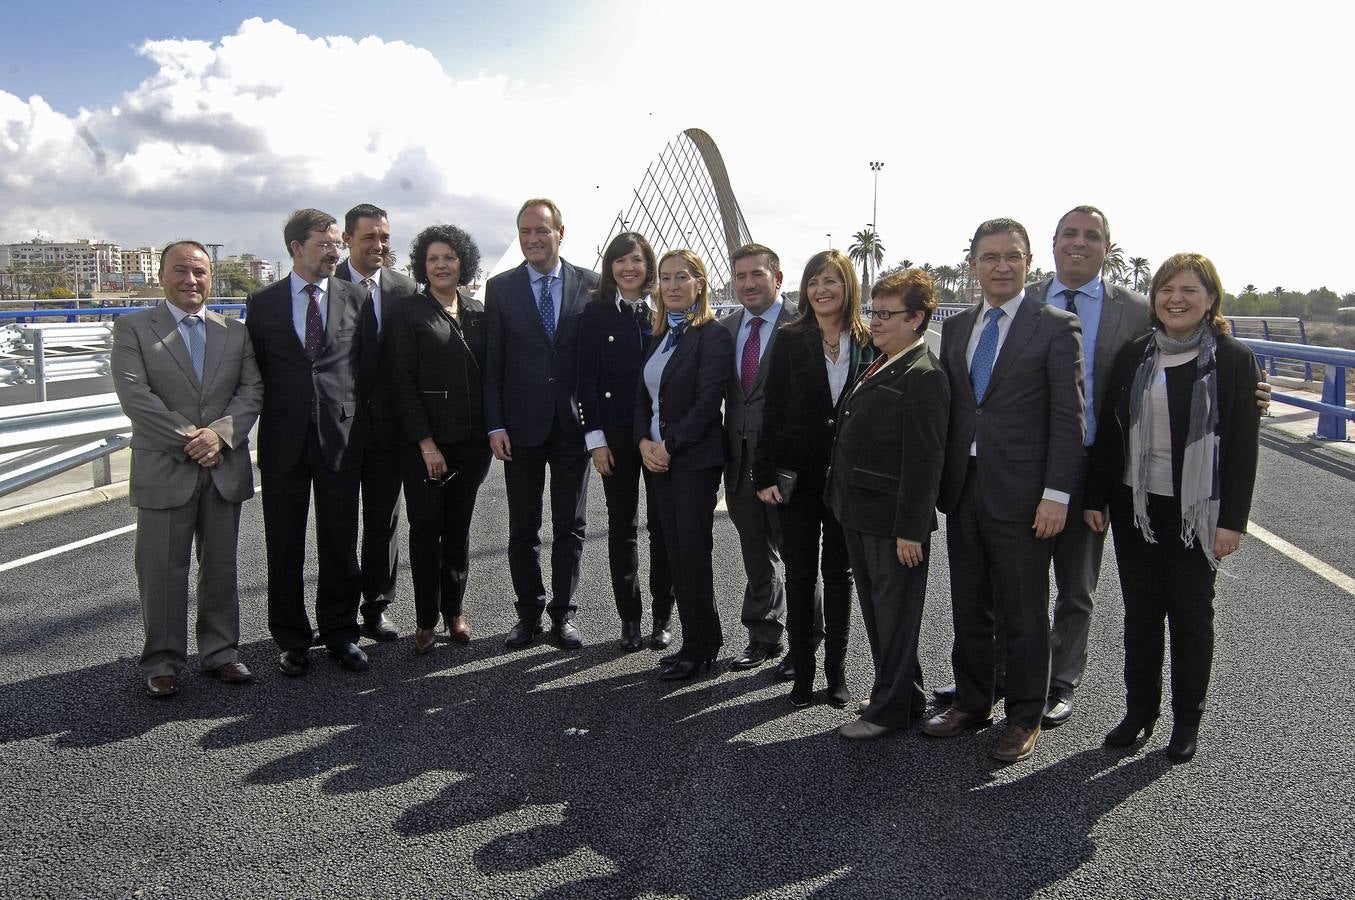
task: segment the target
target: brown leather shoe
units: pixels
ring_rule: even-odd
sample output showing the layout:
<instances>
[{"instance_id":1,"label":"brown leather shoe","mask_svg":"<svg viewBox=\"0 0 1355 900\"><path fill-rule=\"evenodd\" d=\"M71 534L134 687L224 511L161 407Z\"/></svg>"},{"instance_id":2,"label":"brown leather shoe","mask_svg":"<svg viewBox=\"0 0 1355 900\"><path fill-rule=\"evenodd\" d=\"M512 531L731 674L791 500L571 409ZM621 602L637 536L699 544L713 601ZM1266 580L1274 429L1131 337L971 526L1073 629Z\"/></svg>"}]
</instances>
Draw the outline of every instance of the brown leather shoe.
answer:
<instances>
[{"instance_id":1,"label":"brown leather shoe","mask_svg":"<svg viewBox=\"0 0 1355 900\"><path fill-rule=\"evenodd\" d=\"M1001 736L990 752L991 757L1005 763L1012 763L1026 759L1032 754L1040 731L1039 724L1030 729L1008 721Z\"/></svg>"},{"instance_id":2,"label":"brown leather shoe","mask_svg":"<svg viewBox=\"0 0 1355 900\"><path fill-rule=\"evenodd\" d=\"M219 678L222 682L236 684L250 683L255 679L252 673L242 662L234 661L203 672L205 674Z\"/></svg>"},{"instance_id":3,"label":"brown leather shoe","mask_svg":"<svg viewBox=\"0 0 1355 900\"><path fill-rule=\"evenodd\" d=\"M897 729L870 722L863 718L844 724L838 730L839 735L843 738L851 740L871 740L880 738L892 733Z\"/></svg>"},{"instance_id":4,"label":"brown leather shoe","mask_svg":"<svg viewBox=\"0 0 1355 900\"><path fill-rule=\"evenodd\" d=\"M459 615L452 618L448 626L448 634L453 641L463 644L468 644L471 638L471 634L469 626L464 615Z\"/></svg>"},{"instance_id":5,"label":"brown leather shoe","mask_svg":"<svg viewBox=\"0 0 1355 900\"><path fill-rule=\"evenodd\" d=\"M951 706L924 722L920 728L923 733L933 737L945 738L958 736L965 731L984 727L992 723L991 709L980 712L970 712Z\"/></svg>"},{"instance_id":6,"label":"brown leather shoe","mask_svg":"<svg viewBox=\"0 0 1355 900\"><path fill-rule=\"evenodd\" d=\"M413 649L415 654L420 655L425 655L429 653L434 649L435 643L435 630L419 628L415 630Z\"/></svg>"},{"instance_id":7,"label":"brown leather shoe","mask_svg":"<svg viewBox=\"0 0 1355 900\"><path fill-rule=\"evenodd\" d=\"M147 678L145 685L145 690L148 696L155 698L165 698L174 695L177 691L177 684L175 675L154 675Z\"/></svg>"}]
</instances>

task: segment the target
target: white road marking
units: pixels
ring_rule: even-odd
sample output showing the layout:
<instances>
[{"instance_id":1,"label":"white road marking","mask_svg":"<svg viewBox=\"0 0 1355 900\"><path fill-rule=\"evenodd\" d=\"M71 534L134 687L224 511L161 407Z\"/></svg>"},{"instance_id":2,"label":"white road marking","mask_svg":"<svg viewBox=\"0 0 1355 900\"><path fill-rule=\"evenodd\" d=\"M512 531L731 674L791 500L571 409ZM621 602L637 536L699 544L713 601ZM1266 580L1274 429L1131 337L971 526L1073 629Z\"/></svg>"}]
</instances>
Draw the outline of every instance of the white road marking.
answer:
<instances>
[{"instance_id":1,"label":"white road marking","mask_svg":"<svg viewBox=\"0 0 1355 900\"><path fill-rule=\"evenodd\" d=\"M103 541L131 532L135 531L137 525L133 524L121 528L99 534L15 560L0 565L0 572L4 572Z\"/></svg>"},{"instance_id":2,"label":"white road marking","mask_svg":"<svg viewBox=\"0 0 1355 900\"><path fill-rule=\"evenodd\" d=\"M1247 526L1247 532L1295 562L1344 591L1355 596L1355 579L1265 529L1250 520Z\"/></svg>"}]
</instances>

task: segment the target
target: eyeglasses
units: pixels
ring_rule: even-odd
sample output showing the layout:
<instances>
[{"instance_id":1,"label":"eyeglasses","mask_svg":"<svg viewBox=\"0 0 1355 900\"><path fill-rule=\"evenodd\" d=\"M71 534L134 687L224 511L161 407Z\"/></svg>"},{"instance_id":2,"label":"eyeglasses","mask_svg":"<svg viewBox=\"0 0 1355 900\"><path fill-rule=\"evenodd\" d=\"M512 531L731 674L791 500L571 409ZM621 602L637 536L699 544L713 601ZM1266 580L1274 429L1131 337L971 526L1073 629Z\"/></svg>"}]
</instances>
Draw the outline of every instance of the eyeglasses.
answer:
<instances>
[{"instance_id":1,"label":"eyeglasses","mask_svg":"<svg viewBox=\"0 0 1355 900\"><path fill-rule=\"evenodd\" d=\"M429 478L427 477L423 480L425 485L433 487L446 487L458 474L457 470L449 470L440 478Z\"/></svg>"},{"instance_id":2,"label":"eyeglasses","mask_svg":"<svg viewBox=\"0 0 1355 900\"><path fill-rule=\"evenodd\" d=\"M1026 259L1026 255L1018 252L1012 252L1006 254L986 253L978 257L979 263L986 266L995 266L1000 262L1004 262L1013 267L1022 265Z\"/></svg>"},{"instance_id":3,"label":"eyeglasses","mask_svg":"<svg viewBox=\"0 0 1355 900\"><path fill-rule=\"evenodd\" d=\"M341 241L320 241L316 242L312 242L312 245L322 250L338 251L344 249L346 245Z\"/></svg>"},{"instance_id":4,"label":"eyeglasses","mask_svg":"<svg viewBox=\"0 0 1355 900\"><path fill-rule=\"evenodd\" d=\"M870 318L877 318L884 322L888 322L893 316L904 316L908 315L910 311L906 310L899 310L864 308L862 311L863 316Z\"/></svg>"}]
</instances>

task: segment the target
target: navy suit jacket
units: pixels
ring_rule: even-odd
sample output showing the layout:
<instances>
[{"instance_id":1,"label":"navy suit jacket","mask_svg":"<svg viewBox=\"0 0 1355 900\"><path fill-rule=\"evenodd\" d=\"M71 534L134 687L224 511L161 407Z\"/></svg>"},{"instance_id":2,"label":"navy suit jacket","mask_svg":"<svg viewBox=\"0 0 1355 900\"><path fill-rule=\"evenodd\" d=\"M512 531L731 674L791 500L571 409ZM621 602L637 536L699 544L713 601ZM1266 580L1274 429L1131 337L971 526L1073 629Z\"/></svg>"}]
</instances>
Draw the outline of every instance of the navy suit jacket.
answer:
<instances>
[{"instance_id":1,"label":"navy suit jacket","mask_svg":"<svg viewBox=\"0 0 1355 900\"><path fill-rule=\"evenodd\" d=\"M734 361L734 339L727 329L712 321L696 328L688 328L680 338L660 378L659 397L660 435L671 457L671 470L694 470L723 466L725 461L724 431L721 410L729 369ZM633 438L637 444L649 435L654 402L642 376L635 396ZM651 340L646 359L653 355L668 335Z\"/></svg>"},{"instance_id":2,"label":"navy suit jacket","mask_svg":"<svg viewBox=\"0 0 1355 900\"><path fill-rule=\"evenodd\" d=\"M410 278L388 267L383 267L381 277L382 327L378 330L375 312L365 298L362 325L364 336L364 357L361 368L363 378L367 380L363 392L366 397L368 442L389 450L398 442L398 427L388 386L385 382L385 328L404 303L417 292L417 284ZM360 293L366 293L350 267L348 259L336 266L335 277L354 284Z\"/></svg>"},{"instance_id":3,"label":"navy suit jacket","mask_svg":"<svg viewBox=\"0 0 1355 900\"><path fill-rule=\"evenodd\" d=\"M487 357L484 378L484 407L486 431L506 429L514 446L539 446L546 442L554 425L563 439L583 444L576 399L579 324L590 293L596 286L597 274L561 260L562 300L553 343L548 338L533 296L526 262L489 280L485 295Z\"/></svg>"},{"instance_id":4,"label":"navy suit jacket","mask_svg":"<svg viewBox=\"0 0 1355 900\"><path fill-rule=\"evenodd\" d=\"M615 427L631 428L638 382L652 332L652 312L646 307L639 315L618 308L615 298L596 297L585 306L580 324L577 393L580 422L585 432Z\"/></svg>"}]
</instances>

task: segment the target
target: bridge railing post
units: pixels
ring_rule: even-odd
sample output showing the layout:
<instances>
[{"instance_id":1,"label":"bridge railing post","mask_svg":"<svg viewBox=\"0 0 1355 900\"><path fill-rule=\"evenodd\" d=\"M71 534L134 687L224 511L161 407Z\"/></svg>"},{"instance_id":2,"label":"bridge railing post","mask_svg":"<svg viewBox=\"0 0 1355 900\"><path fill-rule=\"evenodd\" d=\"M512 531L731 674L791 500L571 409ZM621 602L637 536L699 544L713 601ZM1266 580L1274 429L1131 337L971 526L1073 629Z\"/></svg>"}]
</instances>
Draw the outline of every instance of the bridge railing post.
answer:
<instances>
[{"instance_id":1,"label":"bridge railing post","mask_svg":"<svg viewBox=\"0 0 1355 900\"><path fill-rule=\"evenodd\" d=\"M1322 403L1346 408L1346 367L1327 364L1324 373ZM1338 415L1321 413L1318 418L1317 432L1313 437L1324 440L1345 441L1347 434L1347 418Z\"/></svg>"},{"instance_id":2,"label":"bridge railing post","mask_svg":"<svg viewBox=\"0 0 1355 900\"><path fill-rule=\"evenodd\" d=\"M47 401L47 391L44 341L42 328L38 327L32 330L33 340L32 346L34 361L34 369L37 397L38 402Z\"/></svg>"}]
</instances>

